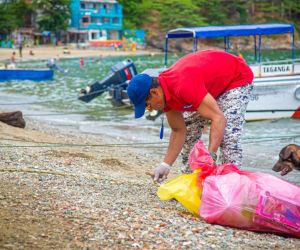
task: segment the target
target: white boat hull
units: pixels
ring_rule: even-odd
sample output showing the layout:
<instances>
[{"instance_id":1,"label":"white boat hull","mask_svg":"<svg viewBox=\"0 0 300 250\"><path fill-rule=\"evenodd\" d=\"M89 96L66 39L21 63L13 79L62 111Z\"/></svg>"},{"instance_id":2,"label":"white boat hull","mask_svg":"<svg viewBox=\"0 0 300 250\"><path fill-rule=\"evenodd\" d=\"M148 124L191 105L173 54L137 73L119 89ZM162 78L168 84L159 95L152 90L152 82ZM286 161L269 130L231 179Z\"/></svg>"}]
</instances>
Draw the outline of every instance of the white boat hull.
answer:
<instances>
[{"instance_id":1,"label":"white boat hull","mask_svg":"<svg viewBox=\"0 0 300 250\"><path fill-rule=\"evenodd\" d=\"M300 118L300 112L295 112L298 110L300 111L300 75L291 75L289 76L266 77L264 78L255 78L253 83L254 85L254 93L252 98L248 105L246 116L246 120L278 119L279 118Z\"/></svg>"},{"instance_id":2,"label":"white boat hull","mask_svg":"<svg viewBox=\"0 0 300 250\"><path fill-rule=\"evenodd\" d=\"M284 118L300 118L300 73L299 74L280 76L281 75L270 77L255 77L253 82L254 88L254 93L252 98L248 105L246 115L246 120L250 121L255 120L273 119ZM161 68L159 69L148 69L142 73L148 74L152 76L156 76L165 69ZM300 66L297 63L296 67ZM296 96L296 92L298 93ZM298 112L295 111L299 110Z\"/></svg>"}]
</instances>

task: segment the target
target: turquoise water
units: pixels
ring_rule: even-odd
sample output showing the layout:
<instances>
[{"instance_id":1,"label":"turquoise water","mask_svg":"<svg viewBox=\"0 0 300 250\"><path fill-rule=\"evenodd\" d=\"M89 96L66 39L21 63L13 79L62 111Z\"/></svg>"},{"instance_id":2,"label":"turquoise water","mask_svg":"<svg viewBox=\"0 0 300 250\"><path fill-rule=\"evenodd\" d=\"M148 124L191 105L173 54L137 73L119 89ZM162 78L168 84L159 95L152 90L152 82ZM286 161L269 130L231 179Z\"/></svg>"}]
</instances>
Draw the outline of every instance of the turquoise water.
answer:
<instances>
[{"instance_id":1,"label":"turquoise water","mask_svg":"<svg viewBox=\"0 0 300 250\"><path fill-rule=\"evenodd\" d=\"M41 120L46 120L64 126L73 126L81 133L93 133L102 135L106 138L110 138L111 142L154 143L165 142L160 147L148 149L141 149L155 156L163 156L170 131L168 127L166 127L164 140L159 140L160 118L153 122L145 119L133 119L133 111L129 108L112 108L111 103L105 99L105 94L96 98L89 103L85 103L78 100L79 90L105 77L111 66L129 57L118 56L120 57L85 58L85 67L80 68L79 59L59 60L59 66L68 70L67 74L56 72L53 80L40 82L24 81L0 82L0 108L5 109L21 110L26 118L32 115ZM293 135L300 135L300 120L285 119L281 120L246 123L244 131L245 168L254 171L261 171L274 174L271 169L277 158L281 148L290 143L300 143L300 137L293 139ZM161 67L164 63L164 54L150 56L130 56L140 73L147 68ZM264 61L285 59L290 57L290 51L263 51ZM36 61L32 62L23 62L17 66L25 68L44 68L47 61ZM300 185L300 171L293 173L284 178ZM255 59L251 53L243 53L244 57L250 64ZM169 64L175 62L181 55L171 54L169 58ZM300 58L300 49L296 54L296 58ZM208 136L204 135L206 140Z\"/></svg>"},{"instance_id":2,"label":"turquoise water","mask_svg":"<svg viewBox=\"0 0 300 250\"><path fill-rule=\"evenodd\" d=\"M57 64L61 67L69 71L65 74L55 71L55 75L53 80L49 81L34 82L32 81L24 81L20 82L16 81L4 82L0 84L0 91L8 93L17 93L32 96L39 99L37 101L46 101L43 105L47 108L57 109L63 112L77 112L81 114L89 115L91 119L119 119L119 116L125 116L132 112L127 109L114 109L113 111L111 104L105 98L105 94L93 100L88 104L78 100L79 90L93 83L97 80L100 80L106 76L113 65L127 58L122 56L118 57L86 58L84 67L80 69L79 59L60 60ZM138 72L140 72L149 67L156 67L163 64L163 55L157 55L155 56L133 56L129 57L133 60ZM42 61L38 62L25 62L17 66L24 68L42 68L46 66L46 61Z\"/></svg>"},{"instance_id":3,"label":"turquoise water","mask_svg":"<svg viewBox=\"0 0 300 250\"><path fill-rule=\"evenodd\" d=\"M127 58L120 56L119 57L85 58L85 67L80 68L79 59L60 60L57 64L68 71L67 75L56 71L54 80L50 81L35 82L29 81L19 81L2 82L0 85L0 91L7 93L15 93L22 94L34 97L38 101L42 101L45 108L49 108L65 112L69 112L88 115L89 119L106 120L121 120L131 118L132 111L128 109L113 109L109 101L105 100L105 94L93 100L89 103L84 103L78 100L79 90L96 81L100 80L106 76L111 66ZM160 67L164 64L164 54L150 56L130 56L133 61L138 71L141 72L146 69ZM290 51L263 51L263 57L264 61L285 59L290 57ZM18 67L27 68L42 68L46 66L46 61L36 61L32 62L24 62L18 65ZM253 63L254 57L252 52L243 52L244 57L249 63ZM182 55L178 54L169 54L169 65L176 61ZM300 58L300 50L295 52L296 58Z\"/></svg>"}]
</instances>

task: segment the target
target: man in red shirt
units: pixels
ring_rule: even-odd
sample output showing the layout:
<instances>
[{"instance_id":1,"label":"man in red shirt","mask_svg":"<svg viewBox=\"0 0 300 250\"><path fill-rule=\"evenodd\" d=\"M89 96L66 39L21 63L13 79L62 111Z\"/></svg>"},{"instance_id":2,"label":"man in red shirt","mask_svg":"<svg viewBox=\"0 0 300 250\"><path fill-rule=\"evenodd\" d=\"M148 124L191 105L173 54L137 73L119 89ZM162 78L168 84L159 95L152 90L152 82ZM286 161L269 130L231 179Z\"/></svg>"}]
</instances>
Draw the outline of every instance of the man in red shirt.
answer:
<instances>
[{"instance_id":1,"label":"man in red shirt","mask_svg":"<svg viewBox=\"0 0 300 250\"><path fill-rule=\"evenodd\" d=\"M128 95L135 108L135 118L143 117L146 105L151 109L165 111L171 130L169 145L163 162L158 165L154 170L154 181L160 181L166 178L169 173L171 166L175 161L182 150L182 155L183 163L186 164L189 152L196 142L201 137L204 126L210 121L210 133L208 149L215 161L217 157L216 153L220 146L221 152L221 163L230 162L240 166L242 159L241 139L242 129L245 119L246 108L249 101L252 89L253 74L250 68L243 59L237 57L226 52L214 50L207 50L188 54L180 59L168 69L160 74L156 79L146 74L139 74L132 79L127 90Z\"/></svg>"}]
</instances>

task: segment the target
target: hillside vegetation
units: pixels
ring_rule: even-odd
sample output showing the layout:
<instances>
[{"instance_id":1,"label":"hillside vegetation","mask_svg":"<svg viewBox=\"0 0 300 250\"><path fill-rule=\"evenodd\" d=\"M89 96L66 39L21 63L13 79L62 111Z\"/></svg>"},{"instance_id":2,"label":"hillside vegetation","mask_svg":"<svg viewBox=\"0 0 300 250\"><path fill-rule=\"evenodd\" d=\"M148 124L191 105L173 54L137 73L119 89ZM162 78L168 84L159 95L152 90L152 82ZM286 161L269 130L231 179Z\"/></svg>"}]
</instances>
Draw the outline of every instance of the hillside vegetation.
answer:
<instances>
[{"instance_id":1,"label":"hillside vegetation","mask_svg":"<svg viewBox=\"0 0 300 250\"><path fill-rule=\"evenodd\" d=\"M146 29L148 44L160 47L155 41L162 40L166 31L174 28L213 25L257 24L258 23L270 23L274 22L281 23L294 23L297 31L299 32L300 16L300 1L292 0L208 0L126 0L118 0L123 5L124 13L124 28L135 29L141 28Z\"/></svg>"}]
</instances>

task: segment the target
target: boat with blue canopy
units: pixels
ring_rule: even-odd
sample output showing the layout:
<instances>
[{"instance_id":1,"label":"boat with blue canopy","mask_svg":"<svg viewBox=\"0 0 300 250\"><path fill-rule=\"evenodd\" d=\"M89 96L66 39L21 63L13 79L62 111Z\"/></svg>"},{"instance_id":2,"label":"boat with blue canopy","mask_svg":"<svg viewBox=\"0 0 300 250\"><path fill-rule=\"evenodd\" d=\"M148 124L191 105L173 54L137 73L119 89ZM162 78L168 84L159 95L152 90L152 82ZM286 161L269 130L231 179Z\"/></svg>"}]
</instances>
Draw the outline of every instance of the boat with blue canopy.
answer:
<instances>
[{"instance_id":1,"label":"boat with blue canopy","mask_svg":"<svg viewBox=\"0 0 300 250\"><path fill-rule=\"evenodd\" d=\"M198 39L223 37L224 41L224 50L230 53L230 38L240 36L252 36L253 38L255 63L250 66L255 76L254 81L255 91L253 99L250 102L247 109L246 120L253 120L291 117L300 118L300 59L295 60L295 28L293 24L272 24L235 25L231 26L210 26L186 28L181 28L169 30L166 34L165 49L165 65L167 65L168 55L168 45L169 39L190 38L193 40L193 51L197 51ZM286 60L267 62L262 62L262 57L261 48L264 36L271 35L278 35L281 34L290 34L290 45L291 49L290 58Z\"/></svg>"},{"instance_id":2,"label":"boat with blue canopy","mask_svg":"<svg viewBox=\"0 0 300 250\"><path fill-rule=\"evenodd\" d=\"M250 65L255 77L253 82L255 89L253 97L248 106L246 116L246 120L256 120L293 117L294 118L300 118L300 59L295 59L295 28L293 24L260 24L242 25L220 26L209 26L173 29L167 32L165 38L165 66L157 69L148 69L143 72L152 76L156 76L166 69L168 61L169 39L192 39L193 51L197 51L199 45L198 40L208 38L218 38L223 37L224 41L224 50L230 53L230 40L232 37L249 36L253 37L254 56L255 60L254 64ZM290 58L284 60L268 62L262 62L262 56L261 49L263 41L263 37L269 35L279 35L282 34L290 34ZM109 98L113 104L124 105L131 105L129 100L126 96L126 83L115 83L109 92Z\"/></svg>"},{"instance_id":3,"label":"boat with blue canopy","mask_svg":"<svg viewBox=\"0 0 300 250\"><path fill-rule=\"evenodd\" d=\"M202 38L209 38L224 37L224 51L230 51L230 37L241 36L253 36L254 46L255 61L259 63L261 62L261 53L262 35L270 35L283 34L290 33L292 37L291 42L291 57L292 63L294 60L294 48L295 40L294 31L295 29L293 24L257 24L253 25L245 25L223 26L208 26L200 27L184 28L172 29L166 33L165 50L165 65L167 65L168 47L168 43L169 39L188 38L193 38L193 51L197 51L197 45L198 39Z\"/></svg>"}]
</instances>

